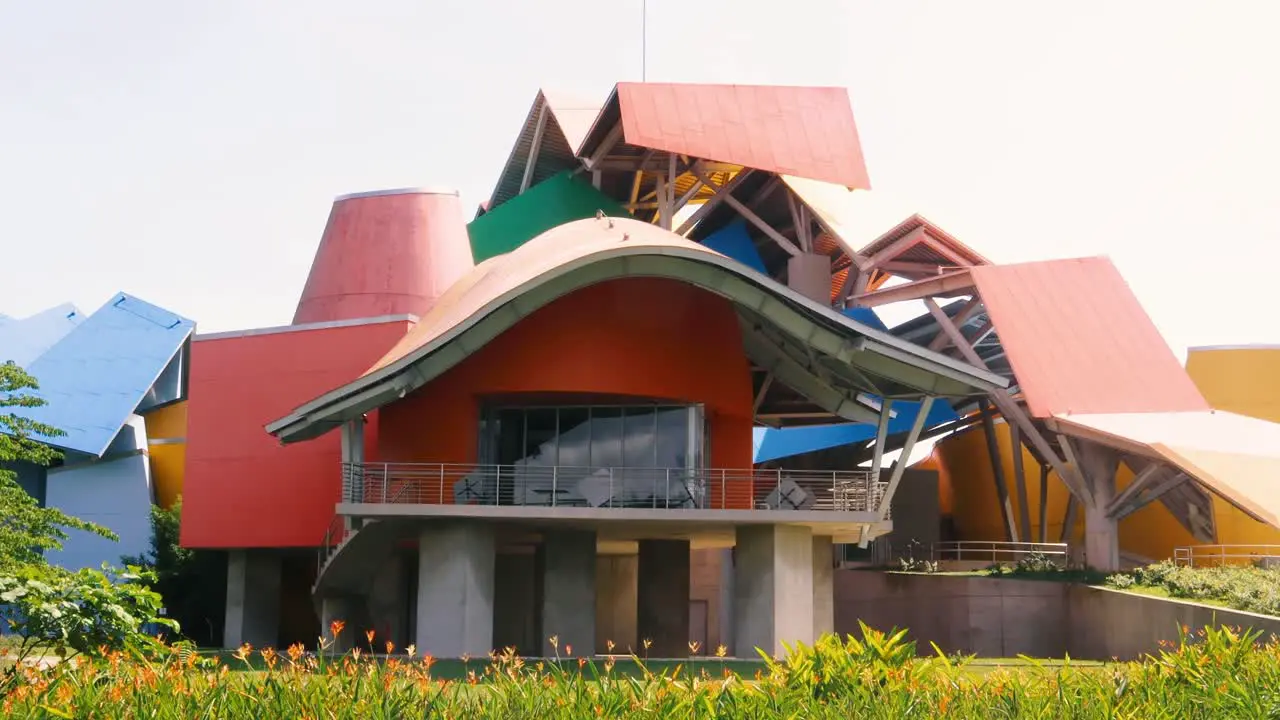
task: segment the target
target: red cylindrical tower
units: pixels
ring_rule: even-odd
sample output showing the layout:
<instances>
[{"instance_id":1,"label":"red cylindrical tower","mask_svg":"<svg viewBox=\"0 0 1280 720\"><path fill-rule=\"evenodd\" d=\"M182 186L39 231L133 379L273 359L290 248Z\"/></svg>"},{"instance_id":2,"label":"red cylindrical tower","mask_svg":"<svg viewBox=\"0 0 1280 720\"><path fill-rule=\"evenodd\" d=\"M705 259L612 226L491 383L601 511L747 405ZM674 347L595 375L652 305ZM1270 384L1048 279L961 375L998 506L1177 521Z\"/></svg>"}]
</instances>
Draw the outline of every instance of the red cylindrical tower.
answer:
<instances>
[{"instance_id":1,"label":"red cylindrical tower","mask_svg":"<svg viewBox=\"0 0 1280 720\"><path fill-rule=\"evenodd\" d=\"M411 188L351 194L336 198L293 319L294 324L313 323L402 314L424 315L449 286L474 266L457 191Z\"/></svg>"}]
</instances>

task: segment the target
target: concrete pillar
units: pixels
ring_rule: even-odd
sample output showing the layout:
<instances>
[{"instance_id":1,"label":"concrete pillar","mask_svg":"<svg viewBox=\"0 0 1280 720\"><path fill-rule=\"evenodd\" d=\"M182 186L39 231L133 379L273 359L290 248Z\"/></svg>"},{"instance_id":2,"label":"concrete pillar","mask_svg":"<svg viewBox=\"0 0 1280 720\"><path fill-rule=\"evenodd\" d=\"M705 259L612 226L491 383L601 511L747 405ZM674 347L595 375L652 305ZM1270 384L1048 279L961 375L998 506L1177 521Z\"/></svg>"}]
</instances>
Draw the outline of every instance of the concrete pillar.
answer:
<instances>
[{"instance_id":1,"label":"concrete pillar","mask_svg":"<svg viewBox=\"0 0 1280 720\"><path fill-rule=\"evenodd\" d=\"M223 645L228 648L235 648L245 643L258 647L273 647L278 643L281 590L281 558L278 554L259 550L232 550L229 556Z\"/></svg>"},{"instance_id":2,"label":"concrete pillar","mask_svg":"<svg viewBox=\"0 0 1280 720\"><path fill-rule=\"evenodd\" d=\"M551 636L557 637L560 655L589 656L595 652L596 608L596 532L584 530L556 530L545 534L543 559L542 628L542 653L552 656L557 650L548 642Z\"/></svg>"},{"instance_id":3,"label":"concrete pillar","mask_svg":"<svg viewBox=\"0 0 1280 720\"><path fill-rule=\"evenodd\" d=\"M787 267L788 287L825 306L831 306L831 260L827 255L805 253L789 258Z\"/></svg>"},{"instance_id":4,"label":"concrete pillar","mask_svg":"<svg viewBox=\"0 0 1280 720\"><path fill-rule=\"evenodd\" d=\"M734 552L733 548L726 548L721 550L720 580L719 631L719 643L730 651L735 647L734 618L734 599L735 587ZM709 648L708 653L714 653L715 648Z\"/></svg>"},{"instance_id":5,"label":"concrete pillar","mask_svg":"<svg viewBox=\"0 0 1280 720\"><path fill-rule=\"evenodd\" d=\"M495 540L492 525L479 521L454 520L431 523L420 535L416 627L416 644L418 651L442 658L470 657L485 657L493 648Z\"/></svg>"},{"instance_id":6,"label":"concrete pillar","mask_svg":"<svg viewBox=\"0 0 1280 720\"><path fill-rule=\"evenodd\" d=\"M328 644L327 653L344 654L357 646L355 639L359 633L358 624L354 621L360 614L359 609L360 599L348 596L326 596L321 601L321 635ZM337 637L332 636L331 627L334 621L342 621L346 627ZM363 648L363 642L359 645Z\"/></svg>"},{"instance_id":7,"label":"concrete pillar","mask_svg":"<svg viewBox=\"0 0 1280 720\"><path fill-rule=\"evenodd\" d=\"M690 606L690 543L686 540L640 540L639 545L637 610L637 630L643 655L643 644L646 639L651 643L646 656L653 658L688 657Z\"/></svg>"},{"instance_id":8,"label":"concrete pillar","mask_svg":"<svg viewBox=\"0 0 1280 720\"><path fill-rule=\"evenodd\" d=\"M608 652L608 641L614 642L613 653L642 655L642 649L637 640L638 555L600 555L597 560L596 650L599 654Z\"/></svg>"},{"instance_id":9,"label":"concrete pillar","mask_svg":"<svg viewBox=\"0 0 1280 720\"><path fill-rule=\"evenodd\" d=\"M756 647L777 657L785 653L784 643L813 642L815 625L813 538L810 528L785 525L760 525L737 527L735 594L735 655L744 658L757 657Z\"/></svg>"},{"instance_id":10,"label":"concrete pillar","mask_svg":"<svg viewBox=\"0 0 1280 720\"><path fill-rule=\"evenodd\" d=\"M816 640L823 635L834 633L834 550L831 536L816 536L812 537L813 571L812 581L813 589L813 639Z\"/></svg>"},{"instance_id":11,"label":"concrete pillar","mask_svg":"<svg viewBox=\"0 0 1280 720\"><path fill-rule=\"evenodd\" d=\"M543 640L539 626L539 586L536 556L533 552L498 553L495 560L495 594L494 643L495 649L514 647L521 656L534 656L540 652Z\"/></svg>"},{"instance_id":12,"label":"concrete pillar","mask_svg":"<svg viewBox=\"0 0 1280 720\"><path fill-rule=\"evenodd\" d=\"M411 573L406 564L406 556L398 553L388 558L375 576L370 588L367 602L370 628L376 632L375 642L377 651L382 653L388 640L398 648L402 648L411 642L409 635L408 577ZM366 640L362 637L360 643L363 648Z\"/></svg>"},{"instance_id":13,"label":"concrete pillar","mask_svg":"<svg viewBox=\"0 0 1280 720\"><path fill-rule=\"evenodd\" d=\"M1104 500L1095 493L1098 504L1085 507L1085 564L1099 571L1112 572L1120 570L1118 522L1106 515L1105 509L1111 498Z\"/></svg>"}]
</instances>

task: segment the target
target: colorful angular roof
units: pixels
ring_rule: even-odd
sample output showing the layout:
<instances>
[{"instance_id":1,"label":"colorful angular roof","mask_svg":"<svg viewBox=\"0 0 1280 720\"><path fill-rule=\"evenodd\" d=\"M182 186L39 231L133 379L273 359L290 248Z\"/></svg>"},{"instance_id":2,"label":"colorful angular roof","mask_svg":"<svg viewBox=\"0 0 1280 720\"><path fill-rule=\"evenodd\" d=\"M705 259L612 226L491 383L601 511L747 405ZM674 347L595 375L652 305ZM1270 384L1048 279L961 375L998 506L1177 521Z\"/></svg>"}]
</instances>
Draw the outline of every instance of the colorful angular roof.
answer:
<instances>
[{"instance_id":1,"label":"colorful angular roof","mask_svg":"<svg viewBox=\"0 0 1280 720\"><path fill-rule=\"evenodd\" d=\"M612 118L620 117L623 130L622 139L630 145L777 173L827 181L855 189L871 187L847 90L843 88L659 83L619 83L577 154L585 158L594 144L602 141Z\"/></svg>"},{"instance_id":2,"label":"colorful angular roof","mask_svg":"<svg viewBox=\"0 0 1280 720\"><path fill-rule=\"evenodd\" d=\"M629 217L630 213L622 205L570 171L565 171L532 187L472 221L467 227L472 255L476 263L511 251L542 233L563 223L595 216L599 212L616 217Z\"/></svg>"},{"instance_id":3,"label":"colorful angular roof","mask_svg":"<svg viewBox=\"0 0 1280 720\"><path fill-rule=\"evenodd\" d=\"M1036 417L1108 413L1145 413L1207 411L1209 406L1111 261L1104 256L1006 265L977 266L968 269L1005 350L1031 413Z\"/></svg>"},{"instance_id":4,"label":"colorful angular roof","mask_svg":"<svg viewBox=\"0 0 1280 720\"><path fill-rule=\"evenodd\" d=\"M116 436L181 351L194 331L195 322L124 293L119 293L33 362L26 369L40 384L38 395L47 401L45 406L23 410L26 417L62 430L66 435L48 440L51 445L97 457L103 454Z\"/></svg>"},{"instance_id":5,"label":"colorful angular roof","mask_svg":"<svg viewBox=\"0 0 1280 720\"><path fill-rule=\"evenodd\" d=\"M877 431L876 425L867 423L847 423L793 428L755 428L753 439L755 453L754 462L761 463L807 453L871 440L875 438ZM920 410L920 402L896 401L891 406L893 414L888 423L888 431L890 435L909 432ZM926 417L924 427L931 427L955 420L959 417L953 408L945 402L937 401L932 404Z\"/></svg>"},{"instance_id":6,"label":"colorful angular roof","mask_svg":"<svg viewBox=\"0 0 1280 720\"><path fill-rule=\"evenodd\" d=\"M46 352L84 320L84 315L74 305L67 303L49 309L32 316L21 319L0 315L0 363L11 361L25 368Z\"/></svg>"}]
</instances>

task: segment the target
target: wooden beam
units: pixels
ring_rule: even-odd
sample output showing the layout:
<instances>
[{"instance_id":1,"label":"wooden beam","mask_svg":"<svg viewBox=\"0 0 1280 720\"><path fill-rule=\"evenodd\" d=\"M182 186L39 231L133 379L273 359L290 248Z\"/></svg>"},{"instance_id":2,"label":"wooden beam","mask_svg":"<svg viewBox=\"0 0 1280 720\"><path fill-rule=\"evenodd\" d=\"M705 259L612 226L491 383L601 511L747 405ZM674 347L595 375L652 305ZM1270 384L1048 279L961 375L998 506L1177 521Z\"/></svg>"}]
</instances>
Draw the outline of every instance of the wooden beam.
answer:
<instances>
[{"instance_id":1,"label":"wooden beam","mask_svg":"<svg viewBox=\"0 0 1280 720\"><path fill-rule=\"evenodd\" d=\"M682 224L675 232L679 235L685 236L708 214L713 210L749 176L752 171L748 169L744 169L722 186L718 186L713 183L707 182L705 178L694 177L713 191L713 197L704 203L688 218Z\"/></svg>"},{"instance_id":2,"label":"wooden beam","mask_svg":"<svg viewBox=\"0 0 1280 720\"><path fill-rule=\"evenodd\" d=\"M1030 510L1030 502L1024 467L1023 446L1021 432L1016 423L1009 423L1010 433L1010 443L1013 462L1014 481L1019 495L1019 515L1022 537L1029 542L1032 536Z\"/></svg>"},{"instance_id":3,"label":"wooden beam","mask_svg":"<svg viewBox=\"0 0 1280 720\"><path fill-rule=\"evenodd\" d=\"M984 412L983 419L983 425L985 438L997 493L997 498L1006 535L1006 539L1011 542L1018 542L1019 538L1013 515L1009 493L1000 456L992 417ZM984 399L979 405L983 410L987 410L987 403Z\"/></svg>"},{"instance_id":4,"label":"wooden beam","mask_svg":"<svg viewBox=\"0 0 1280 720\"><path fill-rule=\"evenodd\" d=\"M802 255L801 250L792 242L769 225L744 204L733 196L730 192L717 188L714 191L717 198L723 196L725 202L735 209L740 214L763 232L787 252L794 256ZM704 173L695 168L693 172L694 176L710 187L714 187Z\"/></svg>"},{"instance_id":5,"label":"wooden beam","mask_svg":"<svg viewBox=\"0 0 1280 720\"><path fill-rule=\"evenodd\" d=\"M524 170L518 194L525 192L528 188L532 179L540 151L549 112L547 105L544 101L539 113L531 146Z\"/></svg>"},{"instance_id":6,"label":"wooden beam","mask_svg":"<svg viewBox=\"0 0 1280 720\"><path fill-rule=\"evenodd\" d=\"M898 458L894 465L889 482L882 497L879 512L881 521L886 518L890 508L890 503L908 464L910 455L919 437L934 399L932 396L925 396L921 402L919 410ZM873 481L878 480L878 476L873 475Z\"/></svg>"},{"instance_id":7,"label":"wooden beam","mask_svg":"<svg viewBox=\"0 0 1280 720\"><path fill-rule=\"evenodd\" d=\"M583 162L588 170L595 170L601 161L603 161L618 143L622 136L623 126L620 120L609 132L593 154Z\"/></svg>"}]
</instances>

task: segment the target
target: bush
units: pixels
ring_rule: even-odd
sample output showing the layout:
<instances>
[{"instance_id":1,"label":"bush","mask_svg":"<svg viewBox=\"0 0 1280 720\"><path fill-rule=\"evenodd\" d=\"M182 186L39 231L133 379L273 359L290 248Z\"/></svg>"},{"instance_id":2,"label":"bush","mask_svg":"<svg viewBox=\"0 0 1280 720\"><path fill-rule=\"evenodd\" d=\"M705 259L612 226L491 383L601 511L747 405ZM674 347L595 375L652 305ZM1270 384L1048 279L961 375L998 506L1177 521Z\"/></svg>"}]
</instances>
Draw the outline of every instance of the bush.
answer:
<instances>
[{"instance_id":1,"label":"bush","mask_svg":"<svg viewBox=\"0 0 1280 720\"><path fill-rule=\"evenodd\" d=\"M1181 567L1167 561L1135 570L1130 574L1113 575L1107 579L1107 584L1117 587L1158 589L1173 597L1221 603L1231 608L1256 613L1280 616L1280 570L1250 566L1230 566L1199 568Z\"/></svg>"},{"instance_id":2,"label":"bush","mask_svg":"<svg viewBox=\"0 0 1280 720\"><path fill-rule=\"evenodd\" d=\"M261 663L260 672L236 672L178 647L153 660L130 659L119 653L47 669L24 668L21 685L3 699L3 713L9 717L217 718L522 718L761 718L770 717L902 719L946 717L954 720L1005 718L1263 718L1280 716L1280 645L1256 646L1256 636L1219 628L1174 642L1146 661L1080 668L1068 662L1054 668L1027 662L1019 669L999 669L983 676L968 670L964 660L941 655L919 659L903 631L883 633L863 627L861 638L822 637L812 646L798 645L783 660L769 660L753 679L715 670L651 672L643 667L639 676L624 675L610 661L527 661L509 652L498 654L459 681L441 679L433 670L434 660L409 653L383 662L356 651L336 659L305 653L299 645L285 651L240 649L237 664Z\"/></svg>"}]
</instances>

